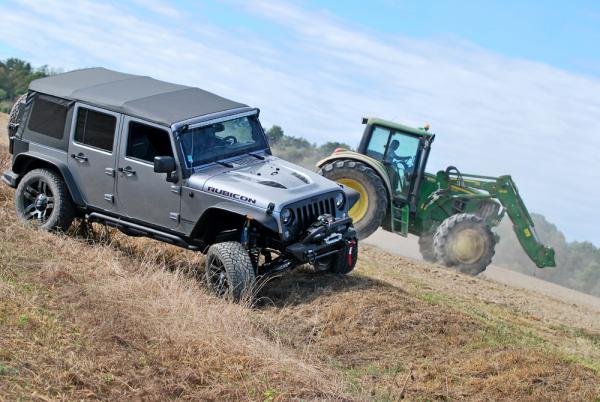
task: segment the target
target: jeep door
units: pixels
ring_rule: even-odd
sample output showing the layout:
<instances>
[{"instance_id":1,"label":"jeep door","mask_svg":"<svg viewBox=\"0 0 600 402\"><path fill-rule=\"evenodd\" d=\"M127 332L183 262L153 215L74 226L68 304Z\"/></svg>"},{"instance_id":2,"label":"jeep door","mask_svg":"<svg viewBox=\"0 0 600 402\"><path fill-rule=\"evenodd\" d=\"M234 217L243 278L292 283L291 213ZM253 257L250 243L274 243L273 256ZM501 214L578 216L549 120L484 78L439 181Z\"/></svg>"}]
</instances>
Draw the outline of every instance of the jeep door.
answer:
<instances>
[{"instance_id":1,"label":"jeep door","mask_svg":"<svg viewBox=\"0 0 600 402\"><path fill-rule=\"evenodd\" d=\"M89 206L108 211L113 210L114 206L115 176L115 165L118 142L116 138L116 134L121 122L121 115L98 108L77 103L73 116L73 121L69 144L69 150L68 166L85 201Z\"/></svg>"},{"instance_id":2,"label":"jeep door","mask_svg":"<svg viewBox=\"0 0 600 402\"><path fill-rule=\"evenodd\" d=\"M124 215L143 224L148 224L164 228L173 229L179 225L180 201L180 185L167 182L165 174L155 173L153 162L155 156L175 156L172 137L169 131L164 127L130 117L124 116L117 167L117 208L120 214Z\"/></svg>"}]
</instances>

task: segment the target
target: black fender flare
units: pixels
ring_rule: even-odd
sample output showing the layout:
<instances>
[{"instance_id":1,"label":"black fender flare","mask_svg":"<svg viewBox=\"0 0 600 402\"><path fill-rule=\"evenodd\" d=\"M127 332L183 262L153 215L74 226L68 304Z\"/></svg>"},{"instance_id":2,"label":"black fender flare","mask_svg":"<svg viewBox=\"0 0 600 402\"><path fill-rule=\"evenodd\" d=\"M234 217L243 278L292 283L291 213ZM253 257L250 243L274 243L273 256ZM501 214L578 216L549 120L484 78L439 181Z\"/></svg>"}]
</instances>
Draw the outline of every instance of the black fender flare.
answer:
<instances>
[{"instance_id":1,"label":"black fender flare","mask_svg":"<svg viewBox=\"0 0 600 402\"><path fill-rule=\"evenodd\" d=\"M49 165L58 170L66 184L72 198L75 204L81 207L85 207L87 205L66 163L56 158L33 151L29 151L16 155L13 164L12 170L20 176L22 176L32 169L28 169L31 164L36 164L41 162L42 165Z\"/></svg>"},{"instance_id":2,"label":"black fender flare","mask_svg":"<svg viewBox=\"0 0 600 402\"><path fill-rule=\"evenodd\" d=\"M219 202L204 211L196 223L192 232L192 237L194 237L205 228L211 218L215 214L226 214L239 217L240 220L244 220L247 216L251 216L253 220L257 222L263 227L276 233L279 233L279 228L276 219L264 212L254 211L244 206L229 202Z\"/></svg>"}]
</instances>

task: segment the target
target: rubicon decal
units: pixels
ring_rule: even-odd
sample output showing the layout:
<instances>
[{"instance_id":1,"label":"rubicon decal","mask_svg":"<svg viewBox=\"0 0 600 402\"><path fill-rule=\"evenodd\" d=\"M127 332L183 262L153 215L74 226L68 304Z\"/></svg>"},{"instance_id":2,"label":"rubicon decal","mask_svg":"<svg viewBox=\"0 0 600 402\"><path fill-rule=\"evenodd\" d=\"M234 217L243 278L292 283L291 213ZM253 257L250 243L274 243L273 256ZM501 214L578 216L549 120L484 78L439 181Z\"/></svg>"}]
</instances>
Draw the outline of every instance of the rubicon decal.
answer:
<instances>
[{"instance_id":1,"label":"rubicon decal","mask_svg":"<svg viewBox=\"0 0 600 402\"><path fill-rule=\"evenodd\" d=\"M256 204L257 200L240 194L231 192L224 190L219 189L209 186L206 191L227 197L253 204Z\"/></svg>"}]
</instances>

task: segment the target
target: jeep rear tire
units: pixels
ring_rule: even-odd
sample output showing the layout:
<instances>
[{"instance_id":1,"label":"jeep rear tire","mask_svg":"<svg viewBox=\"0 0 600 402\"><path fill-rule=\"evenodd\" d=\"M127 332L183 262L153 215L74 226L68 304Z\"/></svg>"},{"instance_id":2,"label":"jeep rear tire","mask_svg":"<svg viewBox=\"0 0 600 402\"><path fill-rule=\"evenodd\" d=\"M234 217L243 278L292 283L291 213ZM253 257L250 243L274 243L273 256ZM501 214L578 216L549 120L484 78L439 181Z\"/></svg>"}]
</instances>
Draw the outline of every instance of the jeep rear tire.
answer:
<instances>
[{"instance_id":1,"label":"jeep rear tire","mask_svg":"<svg viewBox=\"0 0 600 402\"><path fill-rule=\"evenodd\" d=\"M495 237L490 228L482 218L476 215L463 213L451 216L444 220L437 230L434 236L434 248L438 261L449 267L452 267L463 273L474 276L484 271L491 262L495 252L495 246L496 242Z\"/></svg>"},{"instance_id":2,"label":"jeep rear tire","mask_svg":"<svg viewBox=\"0 0 600 402\"><path fill-rule=\"evenodd\" d=\"M75 207L68 190L61 176L53 171L46 169L35 169L26 174L20 182L17 188L15 196L15 204L17 216L22 222L33 223L46 230L51 231L66 231L70 226L75 216Z\"/></svg>"},{"instance_id":3,"label":"jeep rear tire","mask_svg":"<svg viewBox=\"0 0 600 402\"><path fill-rule=\"evenodd\" d=\"M250 300L256 283L256 277L253 264L247 250L238 242L224 242L213 244L209 249L205 259L205 276L207 283L210 288L217 296L227 298L237 302L244 300Z\"/></svg>"},{"instance_id":4,"label":"jeep rear tire","mask_svg":"<svg viewBox=\"0 0 600 402\"><path fill-rule=\"evenodd\" d=\"M340 249L339 253L333 255L317 261L313 265L314 269L321 272L329 272L339 274L349 274L354 268L356 264L358 255L358 240L354 238L344 241L344 246Z\"/></svg>"},{"instance_id":5,"label":"jeep rear tire","mask_svg":"<svg viewBox=\"0 0 600 402\"><path fill-rule=\"evenodd\" d=\"M360 194L360 198L350 210L349 215L353 220L353 224L356 230L359 239L363 239L369 236L378 229L382 223L388 209L388 198L385 186L380 176L370 167L363 163L352 160L337 160L326 164L318 171L322 176L347 186L355 190Z\"/></svg>"}]
</instances>

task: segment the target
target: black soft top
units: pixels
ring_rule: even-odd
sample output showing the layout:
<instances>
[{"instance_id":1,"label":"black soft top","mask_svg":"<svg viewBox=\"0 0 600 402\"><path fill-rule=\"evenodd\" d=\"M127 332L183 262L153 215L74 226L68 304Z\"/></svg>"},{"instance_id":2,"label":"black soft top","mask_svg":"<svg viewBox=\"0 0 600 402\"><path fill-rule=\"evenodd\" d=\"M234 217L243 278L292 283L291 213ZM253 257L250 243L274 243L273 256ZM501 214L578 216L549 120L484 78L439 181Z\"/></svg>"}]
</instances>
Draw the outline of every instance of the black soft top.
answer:
<instances>
[{"instance_id":1,"label":"black soft top","mask_svg":"<svg viewBox=\"0 0 600 402\"><path fill-rule=\"evenodd\" d=\"M202 89L164 82L145 76L140 76L122 73L102 68L88 68L46 77L32 81L29 90L70 100L79 101L167 126L193 118L240 108L247 108L247 105L229 100Z\"/></svg>"}]
</instances>

